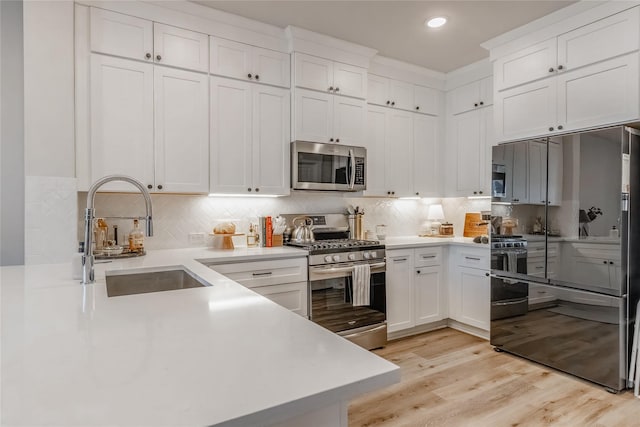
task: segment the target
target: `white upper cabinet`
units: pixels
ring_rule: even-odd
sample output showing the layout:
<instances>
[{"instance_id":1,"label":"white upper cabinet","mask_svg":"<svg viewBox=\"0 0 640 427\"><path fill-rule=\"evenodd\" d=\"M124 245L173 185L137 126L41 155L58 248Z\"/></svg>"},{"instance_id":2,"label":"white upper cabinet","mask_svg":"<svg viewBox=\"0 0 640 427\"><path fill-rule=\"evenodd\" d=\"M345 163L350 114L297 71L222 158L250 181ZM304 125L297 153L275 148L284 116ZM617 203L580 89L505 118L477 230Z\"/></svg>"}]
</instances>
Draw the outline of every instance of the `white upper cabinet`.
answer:
<instances>
[{"instance_id":1,"label":"white upper cabinet","mask_svg":"<svg viewBox=\"0 0 640 427\"><path fill-rule=\"evenodd\" d=\"M439 93L437 90L384 77L370 74L368 80L367 103L432 115L440 115L439 100Z\"/></svg>"},{"instance_id":2,"label":"white upper cabinet","mask_svg":"<svg viewBox=\"0 0 640 427\"><path fill-rule=\"evenodd\" d=\"M300 53L295 53L295 86L340 95L364 99L367 93L367 70L363 68Z\"/></svg>"},{"instance_id":3,"label":"white upper cabinet","mask_svg":"<svg viewBox=\"0 0 640 427\"><path fill-rule=\"evenodd\" d=\"M140 60L153 61L153 23L150 21L126 15L92 7L90 14L90 51Z\"/></svg>"},{"instance_id":4,"label":"white upper cabinet","mask_svg":"<svg viewBox=\"0 0 640 427\"><path fill-rule=\"evenodd\" d=\"M153 133L154 121L153 98L153 65L114 57L99 55L91 55L91 62L90 120L91 126L90 146L91 160L90 182L111 174L122 174L132 176L150 188L154 189L154 148ZM135 191L134 187L126 183L112 182L105 185L102 189L108 191Z\"/></svg>"},{"instance_id":5,"label":"white upper cabinet","mask_svg":"<svg viewBox=\"0 0 640 427\"><path fill-rule=\"evenodd\" d=\"M208 76L200 73L163 67L154 67L154 110L155 132L154 144L155 154L155 176L156 188L161 191L183 193L206 193L209 189L209 183Z\"/></svg>"},{"instance_id":6,"label":"white upper cabinet","mask_svg":"<svg viewBox=\"0 0 640 427\"><path fill-rule=\"evenodd\" d=\"M451 114L457 114L476 109L485 107L493 104L493 77L487 77L457 88L452 91L451 102Z\"/></svg>"},{"instance_id":7,"label":"white upper cabinet","mask_svg":"<svg viewBox=\"0 0 640 427\"><path fill-rule=\"evenodd\" d=\"M288 88L290 84L290 58L288 54L257 47L242 43L210 36L210 73L228 77Z\"/></svg>"},{"instance_id":8,"label":"white upper cabinet","mask_svg":"<svg viewBox=\"0 0 640 427\"><path fill-rule=\"evenodd\" d=\"M208 36L204 34L109 11L92 7L91 11L90 36L90 45L93 52L118 56L203 72L208 72Z\"/></svg>"},{"instance_id":9,"label":"white upper cabinet","mask_svg":"<svg viewBox=\"0 0 640 427\"><path fill-rule=\"evenodd\" d=\"M349 145L362 145L364 140L366 117L366 103L362 100L353 99L344 97L336 97L330 94L301 89L296 89L294 97L295 109L294 120L295 126L294 139L307 141L329 143L341 143Z\"/></svg>"},{"instance_id":10,"label":"white upper cabinet","mask_svg":"<svg viewBox=\"0 0 640 427\"><path fill-rule=\"evenodd\" d=\"M159 64L188 69L203 72L208 72L209 60L208 35L158 23L154 23L154 61Z\"/></svg>"},{"instance_id":11,"label":"white upper cabinet","mask_svg":"<svg viewBox=\"0 0 640 427\"><path fill-rule=\"evenodd\" d=\"M389 134L385 148L386 168L385 166L387 190L391 196L398 197L406 197L413 196L413 164L414 160L413 151L414 136L413 119L413 114L408 112L391 110L388 116L388 126Z\"/></svg>"},{"instance_id":12,"label":"white upper cabinet","mask_svg":"<svg viewBox=\"0 0 640 427\"><path fill-rule=\"evenodd\" d=\"M499 91L536 80L565 73L592 64L632 52L638 49L640 41L640 8L634 8L597 21L497 59L495 63L496 89Z\"/></svg>"},{"instance_id":13,"label":"white upper cabinet","mask_svg":"<svg viewBox=\"0 0 640 427\"><path fill-rule=\"evenodd\" d=\"M440 166L439 148L441 140L439 118L415 114L413 118L414 135L413 152L413 187L415 196L422 197L441 197L440 178L441 171Z\"/></svg>"},{"instance_id":14,"label":"white upper cabinet","mask_svg":"<svg viewBox=\"0 0 640 427\"><path fill-rule=\"evenodd\" d=\"M387 195L387 190L385 178L387 174L385 169L386 165L386 155L385 146L389 133L387 128L389 123L386 118L389 110L378 106L368 105L367 115L366 138L364 144L367 149L367 188L365 192L366 195L377 196Z\"/></svg>"},{"instance_id":15,"label":"white upper cabinet","mask_svg":"<svg viewBox=\"0 0 640 427\"><path fill-rule=\"evenodd\" d=\"M210 77L211 91L211 181L210 192L215 193L252 194L268 194L285 195L289 193L289 167L288 158L290 101L288 90L249 83L225 78Z\"/></svg>"}]
</instances>

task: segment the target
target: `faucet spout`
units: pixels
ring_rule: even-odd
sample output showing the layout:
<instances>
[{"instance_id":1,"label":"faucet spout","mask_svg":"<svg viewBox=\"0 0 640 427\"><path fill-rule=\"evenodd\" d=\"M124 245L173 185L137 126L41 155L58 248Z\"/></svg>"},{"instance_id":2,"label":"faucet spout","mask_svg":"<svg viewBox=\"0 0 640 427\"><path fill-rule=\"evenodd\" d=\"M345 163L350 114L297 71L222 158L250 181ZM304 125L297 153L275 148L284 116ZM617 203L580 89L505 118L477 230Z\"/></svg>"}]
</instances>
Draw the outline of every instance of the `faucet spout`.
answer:
<instances>
[{"instance_id":1,"label":"faucet spout","mask_svg":"<svg viewBox=\"0 0 640 427\"><path fill-rule=\"evenodd\" d=\"M108 182L117 181L127 182L138 188L145 200L146 214L145 218L146 222L146 236L153 236L152 208L152 204L150 195L147 189L137 179L124 175L110 175L102 178L93 183L88 192L87 199L87 206L85 212L85 220L84 237L85 243L82 261L83 272L82 277L82 284L87 284L94 283L95 279L94 270L94 257L92 248L93 230L95 195L99 188Z\"/></svg>"}]
</instances>

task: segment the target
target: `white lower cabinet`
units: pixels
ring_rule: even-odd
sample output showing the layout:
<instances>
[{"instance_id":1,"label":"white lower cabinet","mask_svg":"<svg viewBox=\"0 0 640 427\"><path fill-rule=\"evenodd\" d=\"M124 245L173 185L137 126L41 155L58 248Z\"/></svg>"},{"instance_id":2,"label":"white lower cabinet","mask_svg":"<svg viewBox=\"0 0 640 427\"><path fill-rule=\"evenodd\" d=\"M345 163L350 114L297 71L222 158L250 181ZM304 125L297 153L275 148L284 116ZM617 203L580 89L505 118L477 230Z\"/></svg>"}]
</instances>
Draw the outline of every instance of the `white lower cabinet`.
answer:
<instances>
[{"instance_id":1,"label":"white lower cabinet","mask_svg":"<svg viewBox=\"0 0 640 427\"><path fill-rule=\"evenodd\" d=\"M440 320L446 318L446 296L444 290L443 270L441 264L443 247L429 247L427 248L388 250L387 255L386 285L387 289L387 313L388 333L396 332Z\"/></svg>"},{"instance_id":2,"label":"white lower cabinet","mask_svg":"<svg viewBox=\"0 0 640 427\"><path fill-rule=\"evenodd\" d=\"M304 317L308 316L307 260L307 258L293 258L291 259L283 259L263 261L230 263L226 264L212 264L208 266L218 272L282 306Z\"/></svg>"},{"instance_id":3,"label":"white lower cabinet","mask_svg":"<svg viewBox=\"0 0 640 427\"><path fill-rule=\"evenodd\" d=\"M450 251L449 308L449 317L461 323L483 330L488 331L490 327L490 252L488 247L477 248L457 247Z\"/></svg>"}]
</instances>

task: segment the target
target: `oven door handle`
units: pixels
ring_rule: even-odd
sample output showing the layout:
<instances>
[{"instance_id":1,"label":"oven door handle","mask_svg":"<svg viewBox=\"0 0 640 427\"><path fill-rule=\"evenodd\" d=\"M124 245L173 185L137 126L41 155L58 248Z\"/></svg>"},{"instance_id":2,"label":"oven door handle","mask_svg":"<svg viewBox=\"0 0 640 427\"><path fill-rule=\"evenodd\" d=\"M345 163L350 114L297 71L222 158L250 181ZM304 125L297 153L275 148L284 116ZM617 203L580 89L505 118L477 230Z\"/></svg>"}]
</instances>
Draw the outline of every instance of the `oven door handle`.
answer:
<instances>
[{"instance_id":1,"label":"oven door handle","mask_svg":"<svg viewBox=\"0 0 640 427\"><path fill-rule=\"evenodd\" d=\"M325 269L314 269L313 272L315 274L327 274L345 272L352 272L353 270L353 266L349 266L347 267L337 267ZM382 262L380 263L375 263L369 264L369 265L371 269L375 268L384 267L386 266L386 262Z\"/></svg>"}]
</instances>

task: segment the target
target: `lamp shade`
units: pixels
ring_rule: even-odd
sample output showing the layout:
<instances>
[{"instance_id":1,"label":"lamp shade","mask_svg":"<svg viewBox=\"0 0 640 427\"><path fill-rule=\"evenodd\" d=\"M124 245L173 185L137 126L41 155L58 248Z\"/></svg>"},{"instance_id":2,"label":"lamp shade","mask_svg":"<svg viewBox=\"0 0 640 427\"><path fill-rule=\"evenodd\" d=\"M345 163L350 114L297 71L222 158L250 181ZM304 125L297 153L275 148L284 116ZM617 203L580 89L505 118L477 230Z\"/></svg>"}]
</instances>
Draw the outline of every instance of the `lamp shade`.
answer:
<instances>
[{"instance_id":1,"label":"lamp shade","mask_svg":"<svg viewBox=\"0 0 640 427\"><path fill-rule=\"evenodd\" d=\"M429 220L438 220L445 219L443 208L441 204L433 204L429 206L427 218Z\"/></svg>"}]
</instances>

